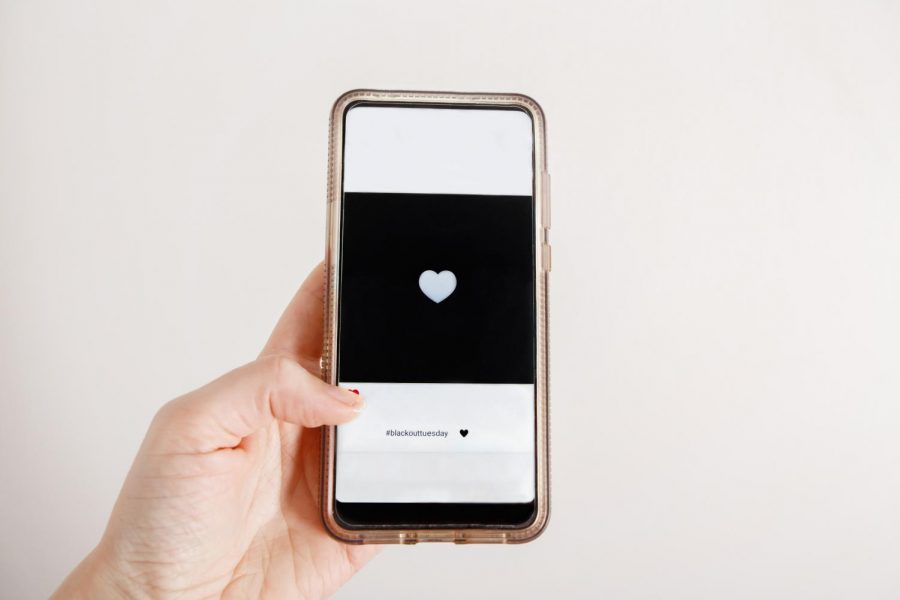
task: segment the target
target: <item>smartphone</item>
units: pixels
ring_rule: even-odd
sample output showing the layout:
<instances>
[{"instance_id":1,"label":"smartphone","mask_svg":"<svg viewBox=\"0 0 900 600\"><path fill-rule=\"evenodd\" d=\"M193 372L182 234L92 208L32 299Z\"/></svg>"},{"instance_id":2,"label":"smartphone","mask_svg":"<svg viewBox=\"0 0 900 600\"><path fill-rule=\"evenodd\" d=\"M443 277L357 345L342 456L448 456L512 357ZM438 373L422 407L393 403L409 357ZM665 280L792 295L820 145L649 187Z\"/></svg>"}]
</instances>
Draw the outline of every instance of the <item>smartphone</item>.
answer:
<instances>
[{"instance_id":1,"label":"smartphone","mask_svg":"<svg viewBox=\"0 0 900 600\"><path fill-rule=\"evenodd\" d=\"M368 405L354 422L325 429L323 436L322 512L327 529L340 540L357 543L415 543L419 541L518 542L531 540L543 530L549 514L547 292L549 261L549 176L546 171L544 116L537 102L523 95L402 92L359 90L342 95L333 107L330 139L325 348L322 365L326 381L361 392Z\"/></svg>"}]
</instances>

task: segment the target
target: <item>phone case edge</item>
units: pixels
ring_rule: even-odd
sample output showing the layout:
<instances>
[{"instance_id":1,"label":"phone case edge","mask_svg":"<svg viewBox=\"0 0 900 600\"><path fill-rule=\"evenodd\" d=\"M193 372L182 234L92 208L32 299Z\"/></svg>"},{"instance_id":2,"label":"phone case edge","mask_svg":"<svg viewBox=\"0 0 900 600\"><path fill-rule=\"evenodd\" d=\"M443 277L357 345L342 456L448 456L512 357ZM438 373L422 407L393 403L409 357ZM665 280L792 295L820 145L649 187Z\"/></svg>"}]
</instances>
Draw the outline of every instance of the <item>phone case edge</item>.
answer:
<instances>
[{"instance_id":1,"label":"phone case edge","mask_svg":"<svg viewBox=\"0 0 900 600\"><path fill-rule=\"evenodd\" d=\"M343 122L345 112L356 102L372 101L393 102L400 104L443 104L513 106L523 109L531 116L534 129L534 169L533 194L535 198L535 291L537 323L536 425L536 508L534 521L521 528L373 529L347 529L338 522L333 512L334 490L335 426L321 427L320 507L323 522L330 535L345 543L408 544L429 541L464 543L523 543L533 540L544 531L548 523L550 507L549 350L548 298L549 276L549 179L546 162L546 134L544 113L539 104L529 96L514 93L504 94L445 92L400 91L356 89L342 94L333 104L330 120L327 183L326 247L324 297L325 324L321 367L323 380L336 384L335 358L333 351L336 344L336 270L339 263L341 193L342 186Z\"/></svg>"}]
</instances>

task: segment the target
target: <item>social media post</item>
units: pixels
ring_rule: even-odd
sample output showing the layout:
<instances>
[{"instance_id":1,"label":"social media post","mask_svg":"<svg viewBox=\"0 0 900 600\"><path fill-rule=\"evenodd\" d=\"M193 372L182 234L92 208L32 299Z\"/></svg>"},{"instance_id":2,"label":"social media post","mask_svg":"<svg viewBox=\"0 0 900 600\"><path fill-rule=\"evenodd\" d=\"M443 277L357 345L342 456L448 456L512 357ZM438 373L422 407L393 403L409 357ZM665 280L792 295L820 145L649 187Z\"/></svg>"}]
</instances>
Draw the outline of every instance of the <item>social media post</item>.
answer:
<instances>
[{"instance_id":1,"label":"social media post","mask_svg":"<svg viewBox=\"0 0 900 600\"><path fill-rule=\"evenodd\" d=\"M336 498L343 502L526 502L534 498L534 386L529 384L421 384L342 382L341 386L359 390L367 399L367 408L355 421L338 427L337 450L341 458L337 465Z\"/></svg>"},{"instance_id":2,"label":"social media post","mask_svg":"<svg viewBox=\"0 0 900 600\"><path fill-rule=\"evenodd\" d=\"M337 427L335 498L342 503L528 503L535 498L535 247L531 119L522 111L358 106L348 112L345 133L337 335L337 376L340 385L360 390L368 405L355 421Z\"/></svg>"}]
</instances>

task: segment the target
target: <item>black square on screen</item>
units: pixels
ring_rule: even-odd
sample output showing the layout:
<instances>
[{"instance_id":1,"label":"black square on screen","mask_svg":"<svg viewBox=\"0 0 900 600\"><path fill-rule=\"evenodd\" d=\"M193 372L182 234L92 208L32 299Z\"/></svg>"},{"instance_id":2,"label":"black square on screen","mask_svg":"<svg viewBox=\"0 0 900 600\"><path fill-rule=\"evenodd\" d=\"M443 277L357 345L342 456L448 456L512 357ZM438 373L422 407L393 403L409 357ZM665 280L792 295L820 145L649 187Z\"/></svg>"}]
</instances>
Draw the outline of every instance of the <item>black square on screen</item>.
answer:
<instances>
[{"instance_id":1,"label":"black square on screen","mask_svg":"<svg viewBox=\"0 0 900 600\"><path fill-rule=\"evenodd\" d=\"M432 383L534 383L535 350L533 205L531 196L506 196L368 193L344 193L338 333L338 373L340 381ZM419 287L419 276L425 271L451 271L457 279L456 289L439 304L428 298Z\"/></svg>"}]
</instances>

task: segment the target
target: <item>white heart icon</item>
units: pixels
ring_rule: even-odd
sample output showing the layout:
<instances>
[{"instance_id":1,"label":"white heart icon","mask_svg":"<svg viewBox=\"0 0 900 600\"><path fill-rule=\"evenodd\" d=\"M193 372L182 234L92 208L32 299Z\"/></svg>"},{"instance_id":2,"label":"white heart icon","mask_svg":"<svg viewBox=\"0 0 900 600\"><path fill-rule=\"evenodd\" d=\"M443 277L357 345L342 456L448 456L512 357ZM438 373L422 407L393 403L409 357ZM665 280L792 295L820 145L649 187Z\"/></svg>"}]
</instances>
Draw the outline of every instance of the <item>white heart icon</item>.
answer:
<instances>
[{"instance_id":1,"label":"white heart icon","mask_svg":"<svg viewBox=\"0 0 900 600\"><path fill-rule=\"evenodd\" d=\"M453 272L446 270L437 273L431 270L426 270L419 276L419 286L422 292L430 299L436 303L440 303L452 294L456 288L457 282L456 276Z\"/></svg>"}]
</instances>

